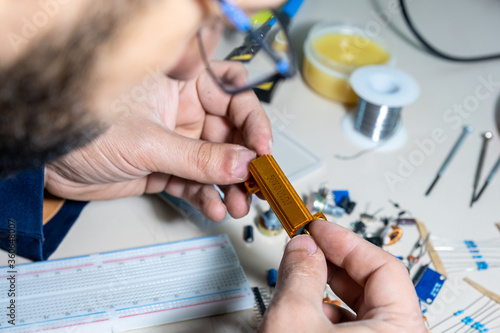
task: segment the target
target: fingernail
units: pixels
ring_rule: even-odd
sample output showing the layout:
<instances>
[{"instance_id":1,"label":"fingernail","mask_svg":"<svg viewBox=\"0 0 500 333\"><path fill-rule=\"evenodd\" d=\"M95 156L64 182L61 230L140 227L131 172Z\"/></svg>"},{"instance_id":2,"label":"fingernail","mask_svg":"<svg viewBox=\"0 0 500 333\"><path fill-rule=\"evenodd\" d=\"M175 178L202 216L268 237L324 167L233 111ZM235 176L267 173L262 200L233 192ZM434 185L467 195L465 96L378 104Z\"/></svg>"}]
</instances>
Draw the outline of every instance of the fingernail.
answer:
<instances>
[{"instance_id":1,"label":"fingernail","mask_svg":"<svg viewBox=\"0 0 500 333\"><path fill-rule=\"evenodd\" d=\"M256 158L256 153L250 150L244 148L240 148L236 150L236 154L235 158L233 162L233 177L241 179L246 179L248 172L250 163Z\"/></svg>"},{"instance_id":2,"label":"fingernail","mask_svg":"<svg viewBox=\"0 0 500 333\"><path fill-rule=\"evenodd\" d=\"M268 144L268 148L269 154L271 154L272 156L273 148L273 139L271 139Z\"/></svg>"},{"instance_id":3,"label":"fingernail","mask_svg":"<svg viewBox=\"0 0 500 333\"><path fill-rule=\"evenodd\" d=\"M287 248L288 251L299 250L307 250L310 254L314 254L317 250L317 245L313 239L312 237L305 235L298 235L300 236L296 236L288 243Z\"/></svg>"}]
</instances>

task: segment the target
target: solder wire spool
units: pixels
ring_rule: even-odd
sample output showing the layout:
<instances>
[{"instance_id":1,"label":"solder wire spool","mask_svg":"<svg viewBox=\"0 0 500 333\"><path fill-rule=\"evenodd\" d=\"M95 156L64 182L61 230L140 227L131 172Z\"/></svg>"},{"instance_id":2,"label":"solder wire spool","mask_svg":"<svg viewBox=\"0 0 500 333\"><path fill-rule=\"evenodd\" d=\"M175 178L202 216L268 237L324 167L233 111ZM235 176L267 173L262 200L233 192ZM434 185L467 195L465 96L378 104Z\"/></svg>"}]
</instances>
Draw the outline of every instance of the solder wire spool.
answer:
<instances>
[{"instance_id":1,"label":"solder wire spool","mask_svg":"<svg viewBox=\"0 0 500 333\"><path fill-rule=\"evenodd\" d=\"M354 71L350 79L350 83L352 88L359 97L354 125L355 130L374 142L378 142L390 138L399 127L402 108L414 102L418 97L420 93L420 89L418 83L409 75L400 70L387 66L365 66Z\"/></svg>"}]
</instances>

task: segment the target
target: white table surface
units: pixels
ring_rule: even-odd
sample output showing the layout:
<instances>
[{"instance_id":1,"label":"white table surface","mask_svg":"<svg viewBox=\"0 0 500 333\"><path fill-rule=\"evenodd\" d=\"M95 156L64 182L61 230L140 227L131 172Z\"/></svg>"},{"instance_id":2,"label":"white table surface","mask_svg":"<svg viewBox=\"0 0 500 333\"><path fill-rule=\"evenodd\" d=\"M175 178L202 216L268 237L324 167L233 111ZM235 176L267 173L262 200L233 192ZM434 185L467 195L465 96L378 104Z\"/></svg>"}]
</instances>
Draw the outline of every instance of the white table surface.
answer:
<instances>
[{"instance_id":1,"label":"white table surface","mask_svg":"<svg viewBox=\"0 0 500 333\"><path fill-rule=\"evenodd\" d=\"M421 96L416 102L403 110L403 123L409 135L404 146L394 151L372 152L354 160L344 161L333 158L335 153L350 154L360 149L348 140L339 126L347 111L343 105L322 98L309 89L300 76L280 85L271 105L265 108L270 112L286 110L288 122L276 124L288 134L322 157L325 163L322 167L292 183L300 195L309 194L325 181L336 189L349 189L352 200L358 203L354 212L338 221L345 225L356 220L370 202L371 212L384 206L383 214L395 213L388 200L393 200L424 222L433 235L461 240L466 239L488 239L500 235L494 223L500 222L500 174L495 178L478 203L469 208L473 179L481 144L480 134L488 130L494 132L483 171L483 180L500 154L500 134L495 125L495 113L499 108L500 83L496 85L490 96L479 101L479 105L467 118L458 117L459 127L443 118L446 110L474 95L475 89L481 84L478 78L491 76L493 81L500 82L500 60L469 64L449 62L437 58L424 51L410 34L399 14L386 16L391 25L383 24L377 13L388 10L390 1L336 0L307 0L291 25L291 34L301 53L302 43L310 27L319 20L352 21L369 26L388 42L397 58L396 67L412 75L421 85ZM207 235L156 196L146 196L90 203L51 258L61 258L198 237ZM470 55L500 52L500 40L497 33L500 29L500 2L491 0L479 1L428 1L410 1L410 11L421 30L439 48L455 54ZM266 270L278 267L287 238L284 232L276 237L264 236L255 229L255 242L245 243L242 237L244 225L254 224L259 210L267 209L266 202L258 202L244 219L226 221L210 233L228 233L252 285L266 286ZM388 171L397 174L401 159L407 159L418 147L414 140L427 140L435 128L442 129L448 139L436 145L435 151L425 158L404 181L391 188L385 178ZM219 316L170 325L168 331L220 331L224 327L227 331L248 330L245 322L251 314L242 312L236 316ZM463 124L472 124L475 128L429 197L425 197L424 193L462 130ZM500 269L465 274L490 289L500 294ZM464 291L444 303L446 307L435 312L434 318L446 317L460 305L472 300L474 292ZM167 328L148 328L139 332L160 332ZM444 286L443 292L448 300L453 293ZM460 283L462 274L451 278L456 283ZM3 251L0 256L2 263L7 259Z\"/></svg>"}]
</instances>

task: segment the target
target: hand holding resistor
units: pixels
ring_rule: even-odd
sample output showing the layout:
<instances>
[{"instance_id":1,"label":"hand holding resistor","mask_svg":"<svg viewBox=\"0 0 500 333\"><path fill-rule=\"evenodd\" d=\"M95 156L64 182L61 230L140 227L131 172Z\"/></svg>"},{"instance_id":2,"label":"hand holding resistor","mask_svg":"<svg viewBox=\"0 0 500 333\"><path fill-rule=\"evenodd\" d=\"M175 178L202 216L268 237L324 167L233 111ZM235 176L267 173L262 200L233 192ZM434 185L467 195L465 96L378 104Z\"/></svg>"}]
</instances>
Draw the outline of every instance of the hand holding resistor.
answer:
<instances>
[{"instance_id":1,"label":"hand holding resistor","mask_svg":"<svg viewBox=\"0 0 500 333\"><path fill-rule=\"evenodd\" d=\"M404 331L419 332L427 332L419 307L415 291L405 268L398 259L364 240L352 232L333 223L317 220L310 224L309 230L311 235L300 235L293 238L287 245L278 273L278 279L272 303L267 311L260 329L261 332L289 332L291 327L295 331L325 332L340 329L344 332L356 332L369 327L374 332ZM357 313L357 318L343 308L322 302L326 282L330 285L332 291ZM355 321L347 326L340 324L347 321Z\"/></svg>"}]
</instances>

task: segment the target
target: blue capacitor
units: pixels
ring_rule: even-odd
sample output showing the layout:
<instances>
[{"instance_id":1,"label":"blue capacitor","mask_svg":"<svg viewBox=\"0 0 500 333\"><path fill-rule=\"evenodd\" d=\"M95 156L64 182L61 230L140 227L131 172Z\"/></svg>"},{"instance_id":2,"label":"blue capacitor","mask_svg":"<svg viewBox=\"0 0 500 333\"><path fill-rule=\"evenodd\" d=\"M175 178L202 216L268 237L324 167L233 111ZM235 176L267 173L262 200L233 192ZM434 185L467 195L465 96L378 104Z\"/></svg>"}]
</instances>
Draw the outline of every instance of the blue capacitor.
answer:
<instances>
[{"instance_id":1,"label":"blue capacitor","mask_svg":"<svg viewBox=\"0 0 500 333\"><path fill-rule=\"evenodd\" d=\"M270 269L268 272L267 283L268 281L268 286L273 288L276 286L277 278L277 270L275 269Z\"/></svg>"}]
</instances>

